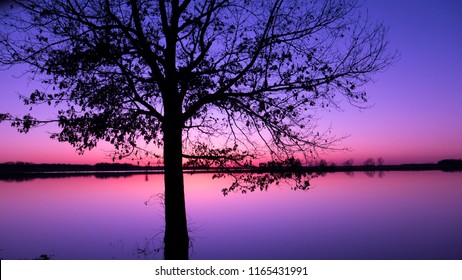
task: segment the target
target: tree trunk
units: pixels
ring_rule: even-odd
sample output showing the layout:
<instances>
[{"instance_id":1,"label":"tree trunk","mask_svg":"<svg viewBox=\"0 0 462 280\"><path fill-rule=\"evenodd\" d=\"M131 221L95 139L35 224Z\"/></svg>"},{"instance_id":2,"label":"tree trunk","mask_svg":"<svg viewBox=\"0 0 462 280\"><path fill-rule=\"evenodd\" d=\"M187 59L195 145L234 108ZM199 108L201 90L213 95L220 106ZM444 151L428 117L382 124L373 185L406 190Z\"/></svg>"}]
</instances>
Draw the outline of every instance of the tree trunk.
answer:
<instances>
[{"instance_id":1,"label":"tree trunk","mask_svg":"<svg viewBox=\"0 0 462 280\"><path fill-rule=\"evenodd\" d=\"M172 121L166 121L164 124L164 159L165 173L164 177L165 187L165 221L166 223L164 241L164 259L188 259L189 239L188 234L184 190L184 185L182 165L182 127L178 121L174 121L175 116Z\"/></svg>"},{"instance_id":2,"label":"tree trunk","mask_svg":"<svg viewBox=\"0 0 462 280\"><path fill-rule=\"evenodd\" d=\"M165 186L165 214L166 224L164 240L164 259L188 259L189 242L185 204L183 171L182 166L182 133L183 129L182 102L182 98L178 91L178 75L176 67L176 51L178 18L174 15L178 15L178 1L172 1L172 16L169 18L170 26L163 25L166 38L165 63L165 82L161 86L163 89L162 94L164 109L163 131L164 157L164 164L165 172L164 176Z\"/></svg>"}]
</instances>

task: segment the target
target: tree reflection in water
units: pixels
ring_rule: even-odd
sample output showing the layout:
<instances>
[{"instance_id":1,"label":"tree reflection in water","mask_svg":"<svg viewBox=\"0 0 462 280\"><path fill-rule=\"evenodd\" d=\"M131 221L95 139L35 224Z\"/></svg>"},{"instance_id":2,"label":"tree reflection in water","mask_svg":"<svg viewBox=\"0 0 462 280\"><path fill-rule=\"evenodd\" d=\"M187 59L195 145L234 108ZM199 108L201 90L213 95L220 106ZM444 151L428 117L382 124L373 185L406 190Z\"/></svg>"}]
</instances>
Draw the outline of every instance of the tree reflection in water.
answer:
<instances>
[{"instance_id":1,"label":"tree reflection in water","mask_svg":"<svg viewBox=\"0 0 462 280\"><path fill-rule=\"evenodd\" d=\"M287 185L293 190L301 190L306 191L310 189L310 180L318 176L318 175L286 167L279 171L274 170L266 172L228 172L216 173L211 177L215 179L227 177L231 177L233 180L230 186L226 187L221 190L225 197L233 193L244 194L258 190L262 191L266 191L273 186ZM137 253L146 257L155 255L163 251L164 257L169 254L162 241L162 235L164 240L168 237L164 229L151 237L146 239L143 245L137 248ZM188 228L189 238L188 242L181 242L175 243L175 248L169 247L171 250L182 251L187 251L190 257L194 239L191 235L194 230L188 217ZM144 204L151 205L158 202L166 212L167 210L164 203L165 195L163 193L152 195ZM165 213L164 218L166 223L168 222L165 218L170 216ZM179 208L185 207L178 204ZM184 244L189 244L186 248Z\"/></svg>"}]
</instances>

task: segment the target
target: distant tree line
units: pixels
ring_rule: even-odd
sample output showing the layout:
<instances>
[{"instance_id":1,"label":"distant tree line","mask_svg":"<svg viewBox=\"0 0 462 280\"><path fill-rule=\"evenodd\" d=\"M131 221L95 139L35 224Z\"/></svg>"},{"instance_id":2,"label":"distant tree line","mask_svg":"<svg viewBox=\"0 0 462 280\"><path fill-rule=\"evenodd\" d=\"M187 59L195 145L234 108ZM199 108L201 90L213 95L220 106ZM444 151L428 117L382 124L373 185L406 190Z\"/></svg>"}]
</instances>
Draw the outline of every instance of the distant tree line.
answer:
<instances>
[{"instance_id":1,"label":"distant tree line","mask_svg":"<svg viewBox=\"0 0 462 280\"><path fill-rule=\"evenodd\" d=\"M299 159L289 158L283 161L271 161L263 163L258 166L247 166L243 168L238 167L234 168L227 168L227 171L234 172L285 172L289 171L296 172L343 172L373 170L383 171L406 170L434 170L455 171L462 170L462 159L445 159L441 160L436 163L418 164L384 165L384 159L379 157L376 162L373 158L369 158L361 165L354 165L352 159L346 161L341 165L336 165L323 160L316 164L311 166L303 166ZM75 172L100 172L123 171L150 171L163 172L164 166L146 166L134 165L126 163L98 163L94 165L82 164L38 164L23 162L8 162L4 163L0 163L0 175L11 175L29 173ZM197 168L184 166L191 172L197 171L216 172L225 171L219 168L209 168L205 169L200 167Z\"/></svg>"},{"instance_id":2,"label":"distant tree line","mask_svg":"<svg viewBox=\"0 0 462 280\"><path fill-rule=\"evenodd\" d=\"M445 159L443 160L439 160L437 164L441 166L460 166L458 167L462 166L462 160L460 159Z\"/></svg>"},{"instance_id":3,"label":"distant tree line","mask_svg":"<svg viewBox=\"0 0 462 280\"><path fill-rule=\"evenodd\" d=\"M11 174L32 173L55 172L86 172L113 171L120 171L143 170L155 170L162 169L162 167L136 166L138 165L118 163L98 163L94 165L82 164L38 164L23 162L7 162L5 163L0 163L0 174Z\"/></svg>"}]
</instances>

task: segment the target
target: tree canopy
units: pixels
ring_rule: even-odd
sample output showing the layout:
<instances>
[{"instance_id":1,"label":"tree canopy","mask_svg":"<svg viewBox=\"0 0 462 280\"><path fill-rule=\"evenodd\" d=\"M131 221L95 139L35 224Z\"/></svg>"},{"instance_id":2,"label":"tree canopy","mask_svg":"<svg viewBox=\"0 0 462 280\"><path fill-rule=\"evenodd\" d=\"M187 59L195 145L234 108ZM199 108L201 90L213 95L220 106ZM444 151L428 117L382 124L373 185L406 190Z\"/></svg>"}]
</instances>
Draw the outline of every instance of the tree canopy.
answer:
<instances>
[{"instance_id":1,"label":"tree canopy","mask_svg":"<svg viewBox=\"0 0 462 280\"><path fill-rule=\"evenodd\" d=\"M356 0L309 1L305 0L183 0L27 0L13 1L12 8L2 7L0 39L0 66L5 67L23 63L29 65L31 74L47 86L45 90L36 90L24 99L25 105L48 104L56 108L56 118L41 121L28 114L22 117L1 114L0 120L10 120L23 131L43 122L56 121L61 129L50 137L71 143L80 152L95 147L99 141L107 141L114 145L118 158L148 155L150 151L143 148L145 144L163 147L166 123L182 127L182 156L192 164L247 164L251 158L265 153L274 158L288 158L294 156L308 156L317 149L330 148L337 138L316 130L315 109L338 105L339 96L359 107L368 99L363 87L373 74L386 69L396 56L388 51L387 30L382 24L371 22Z\"/></svg>"},{"instance_id":2,"label":"tree canopy","mask_svg":"<svg viewBox=\"0 0 462 280\"><path fill-rule=\"evenodd\" d=\"M261 156L271 157L269 168L281 168L292 171L287 165L301 166L300 158L307 158L319 149L331 149L337 138L316 130L316 109L332 106L337 107L340 97L359 107L368 99L363 87L370 80L372 75L387 68L395 57L387 51L386 28L369 20L355 0L108 0L12 0L11 8L0 8L0 68L21 64L29 65L30 75L45 85L22 98L26 105L47 104L55 108L55 117L44 120L29 114L20 117L5 113L0 114L0 121L9 121L22 132L42 123L57 122L60 129L50 137L72 144L80 152L93 148L101 141L107 141L115 147L114 158L156 156L160 158L164 167L165 193L164 197L165 213L164 258L169 259L188 259L189 240L184 191L183 164L228 167L232 165L251 165L253 158ZM224 194L239 188L250 191L293 177L293 172L276 175L238 175L230 188L222 190ZM303 174L295 173L295 188L307 189L310 185Z\"/></svg>"}]
</instances>

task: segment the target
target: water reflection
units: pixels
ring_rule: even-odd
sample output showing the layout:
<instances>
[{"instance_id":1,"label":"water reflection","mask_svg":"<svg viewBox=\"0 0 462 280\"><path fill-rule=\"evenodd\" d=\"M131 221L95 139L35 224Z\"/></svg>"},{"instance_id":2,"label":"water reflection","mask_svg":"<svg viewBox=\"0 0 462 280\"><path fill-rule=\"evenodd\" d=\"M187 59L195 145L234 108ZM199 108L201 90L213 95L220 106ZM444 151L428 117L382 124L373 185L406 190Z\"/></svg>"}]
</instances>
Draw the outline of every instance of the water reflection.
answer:
<instances>
[{"instance_id":1,"label":"water reflection","mask_svg":"<svg viewBox=\"0 0 462 280\"><path fill-rule=\"evenodd\" d=\"M221 190L234 182L236 178L228 177L211 180L212 174L185 175L189 233L193 241L190 253L191 259L462 259L462 173L426 172L389 172L381 179L377 175L372 178L358 172L352 177L339 173L316 177L310 181L309 191L293 190L285 182L262 189L258 187L244 195L237 189L224 196ZM52 178L18 182L0 182L0 259L34 259L44 255L54 259L126 259L163 258L164 211L162 201L163 185L162 175L149 175L142 174L129 177L108 178L101 180L91 177Z\"/></svg>"},{"instance_id":2,"label":"water reflection","mask_svg":"<svg viewBox=\"0 0 462 280\"><path fill-rule=\"evenodd\" d=\"M232 184L221 189L224 196L225 196L232 192L239 192L243 194L250 192L254 192L255 190L266 191L272 186L284 185L293 190L308 190L310 186L310 180L318 176L317 175L304 172L267 172L263 173L234 173L224 174L220 173L212 175L212 179L223 178L227 176L233 179Z\"/></svg>"},{"instance_id":3,"label":"water reflection","mask_svg":"<svg viewBox=\"0 0 462 280\"><path fill-rule=\"evenodd\" d=\"M376 174L379 178L383 178L385 176L385 172L381 170L366 170L368 171L364 171L364 174L369 177L372 178L376 176Z\"/></svg>"},{"instance_id":4,"label":"water reflection","mask_svg":"<svg viewBox=\"0 0 462 280\"><path fill-rule=\"evenodd\" d=\"M121 178L126 177L130 177L141 172L137 173L133 172L68 172L70 173L62 172L39 172L35 173L30 173L8 174L0 174L0 181L11 182L22 182L35 180L40 179L66 178L87 177L92 177L98 179ZM148 174L146 172L146 180L148 180L147 177Z\"/></svg>"}]
</instances>

